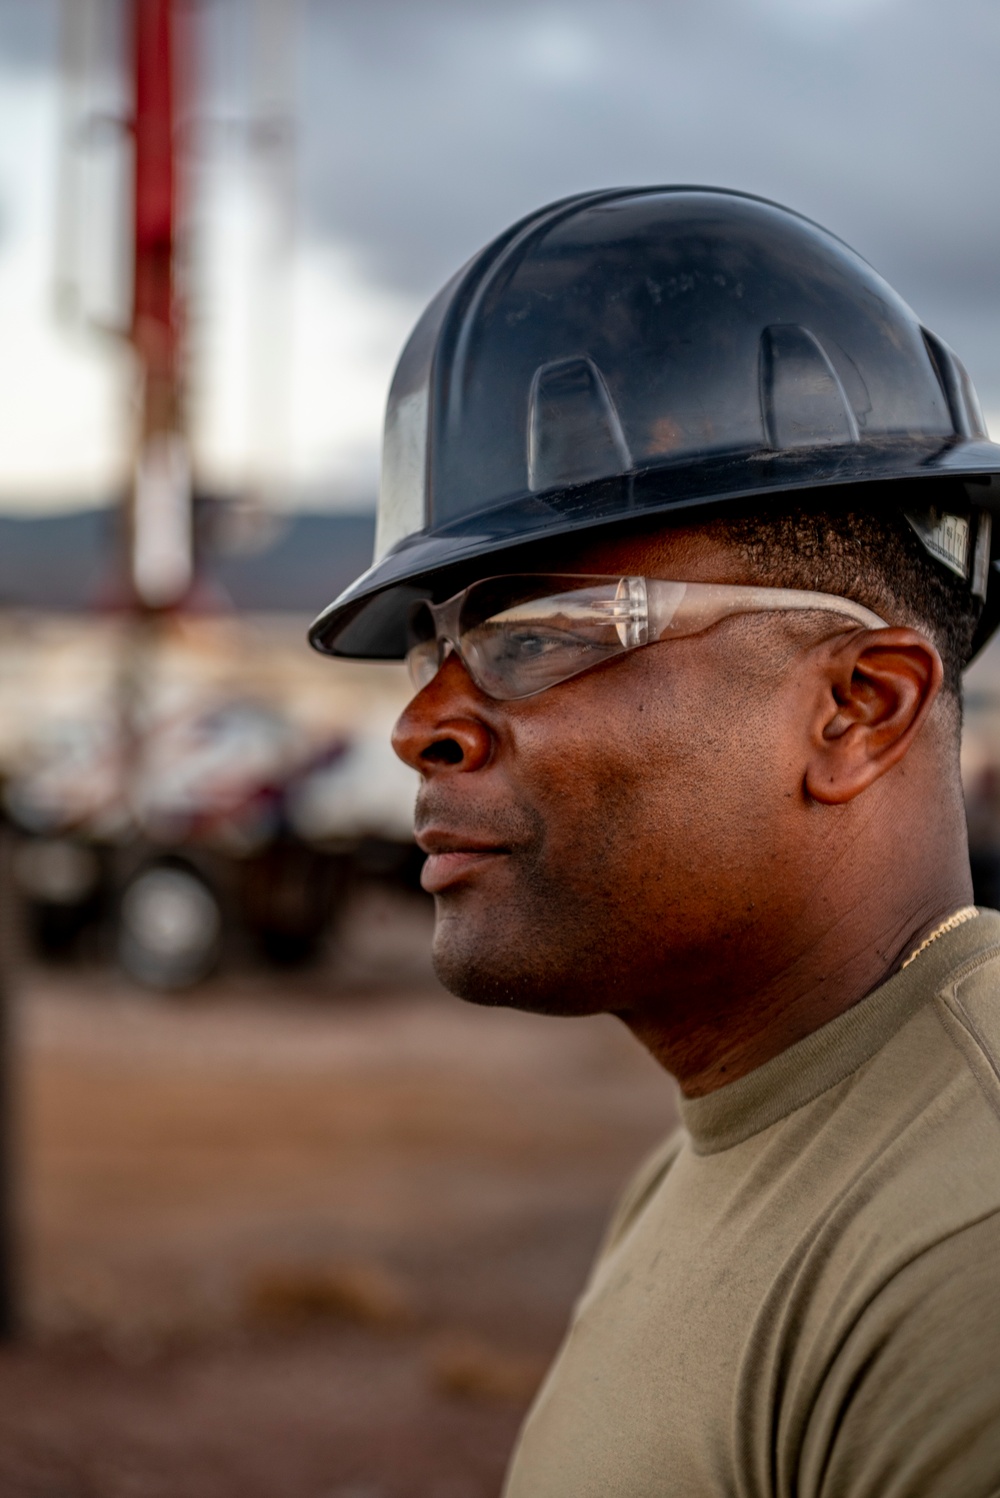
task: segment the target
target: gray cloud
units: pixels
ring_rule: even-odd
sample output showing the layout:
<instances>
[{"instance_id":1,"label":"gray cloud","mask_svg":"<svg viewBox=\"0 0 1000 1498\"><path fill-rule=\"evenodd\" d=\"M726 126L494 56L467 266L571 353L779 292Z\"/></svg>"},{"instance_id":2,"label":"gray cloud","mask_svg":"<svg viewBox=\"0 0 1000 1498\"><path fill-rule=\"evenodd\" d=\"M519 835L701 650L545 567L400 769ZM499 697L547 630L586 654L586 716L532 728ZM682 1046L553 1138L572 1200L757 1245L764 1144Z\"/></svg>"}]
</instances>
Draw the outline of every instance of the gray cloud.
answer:
<instances>
[{"instance_id":1,"label":"gray cloud","mask_svg":"<svg viewBox=\"0 0 1000 1498\"><path fill-rule=\"evenodd\" d=\"M571 6L486 3L310 0L301 58L302 212L310 231L354 242L378 278L427 295L466 257L513 218L556 196L607 184L683 181L731 185L779 199L826 224L869 258L940 334L958 347L989 403L1000 407L1000 199L994 188L995 81L1000 63L1000 9L985 0L798 0L600 0L578 0Z\"/></svg>"},{"instance_id":2,"label":"gray cloud","mask_svg":"<svg viewBox=\"0 0 1000 1498\"><path fill-rule=\"evenodd\" d=\"M56 47L58 24L58 0L0 0L0 55L6 64L29 69L46 70L51 68Z\"/></svg>"}]
</instances>

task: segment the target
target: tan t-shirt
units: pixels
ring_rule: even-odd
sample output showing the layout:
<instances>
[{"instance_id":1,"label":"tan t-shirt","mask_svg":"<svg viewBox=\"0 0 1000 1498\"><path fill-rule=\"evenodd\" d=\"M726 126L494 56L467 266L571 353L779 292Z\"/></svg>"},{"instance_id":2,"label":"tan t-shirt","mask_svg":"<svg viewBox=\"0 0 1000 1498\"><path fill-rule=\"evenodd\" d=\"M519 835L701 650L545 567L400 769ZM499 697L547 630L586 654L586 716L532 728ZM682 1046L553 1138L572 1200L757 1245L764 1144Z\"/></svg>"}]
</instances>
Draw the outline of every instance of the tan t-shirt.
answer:
<instances>
[{"instance_id":1,"label":"tan t-shirt","mask_svg":"<svg viewBox=\"0 0 1000 1498\"><path fill-rule=\"evenodd\" d=\"M862 1002L751 1074L702 1099L682 1102L684 1128L649 1162L627 1191L561 1350L522 1432L505 1487L506 1498L920 1498L996 1498L1000 1484L1000 914L987 912L941 938Z\"/></svg>"}]
</instances>

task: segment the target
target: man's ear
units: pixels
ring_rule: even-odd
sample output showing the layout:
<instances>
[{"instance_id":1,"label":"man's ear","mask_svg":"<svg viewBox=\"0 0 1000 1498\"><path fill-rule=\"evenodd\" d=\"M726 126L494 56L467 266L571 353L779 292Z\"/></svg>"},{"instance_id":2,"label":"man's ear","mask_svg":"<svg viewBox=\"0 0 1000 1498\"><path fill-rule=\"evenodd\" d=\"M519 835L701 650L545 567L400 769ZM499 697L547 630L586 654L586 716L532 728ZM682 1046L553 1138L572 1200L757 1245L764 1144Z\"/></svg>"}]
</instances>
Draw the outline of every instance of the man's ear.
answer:
<instances>
[{"instance_id":1,"label":"man's ear","mask_svg":"<svg viewBox=\"0 0 1000 1498\"><path fill-rule=\"evenodd\" d=\"M904 758L919 732L942 686L943 668L938 651L923 635L909 628L892 628L849 634L827 643L823 666L825 677L815 728L815 737L803 784L813 800L829 805L846 804Z\"/></svg>"}]
</instances>

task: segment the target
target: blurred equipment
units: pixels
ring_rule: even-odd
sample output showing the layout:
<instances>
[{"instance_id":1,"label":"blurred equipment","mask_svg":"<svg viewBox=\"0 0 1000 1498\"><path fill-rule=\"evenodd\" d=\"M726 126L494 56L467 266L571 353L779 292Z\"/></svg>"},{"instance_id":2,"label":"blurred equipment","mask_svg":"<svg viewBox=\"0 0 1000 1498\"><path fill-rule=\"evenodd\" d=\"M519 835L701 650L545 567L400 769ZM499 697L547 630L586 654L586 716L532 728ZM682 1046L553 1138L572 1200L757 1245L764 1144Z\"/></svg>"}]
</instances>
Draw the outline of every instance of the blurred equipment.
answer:
<instances>
[{"instance_id":1,"label":"blurred equipment","mask_svg":"<svg viewBox=\"0 0 1000 1498\"><path fill-rule=\"evenodd\" d=\"M986 601L974 648L980 648L1000 620L1000 585L989 590L992 509L1000 507L1000 447L989 441L974 390L961 363L870 266L831 233L775 203L719 189L657 187L584 194L543 208L502 234L466 265L430 304L400 358L388 402L375 564L315 622L311 638L318 649L348 658L400 658L406 653L412 604L420 598L446 599L465 584L455 569L474 560L479 577L506 571L501 552L517 545L648 516L704 513L741 498L763 516L789 493L836 485L867 485L872 507L900 506L929 553Z\"/></svg>"},{"instance_id":2,"label":"blurred equipment","mask_svg":"<svg viewBox=\"0 0 1000 1498\"><path fill-rule=\"evenodd\" d=\"M976 904L994 909L1000 908L1000 770L995 763L987 763L977 770L970 778L966 788L966 804L968 827L970 864L973 882L974 900Z\"/></svg>"},{"instance_id":3,"label":"blurred equipment","mask_svg":"<svg viewBox=\"0 0 1000 1498\"><path fill-rule=\"evenodd\" d=\"M386 735L383 724L348 738L311 739L291 717L262 702L235 698L163 716L143 726L140 755L128 777L122 773L120 741L105 722L62 721L24 747L21 768L10 775L5 794L7 816L16 834L12 880L28 915L29 935L39 955L71 958L89 943L96 955L113 953L126 971L150 987L179 990L203 979L231 954L247 950L278 966L312 958L335 923L354 876L374 874L414 884L417 867L411 833L413 787L409 774L375 747Z\"/></svg>"}]
</instances>

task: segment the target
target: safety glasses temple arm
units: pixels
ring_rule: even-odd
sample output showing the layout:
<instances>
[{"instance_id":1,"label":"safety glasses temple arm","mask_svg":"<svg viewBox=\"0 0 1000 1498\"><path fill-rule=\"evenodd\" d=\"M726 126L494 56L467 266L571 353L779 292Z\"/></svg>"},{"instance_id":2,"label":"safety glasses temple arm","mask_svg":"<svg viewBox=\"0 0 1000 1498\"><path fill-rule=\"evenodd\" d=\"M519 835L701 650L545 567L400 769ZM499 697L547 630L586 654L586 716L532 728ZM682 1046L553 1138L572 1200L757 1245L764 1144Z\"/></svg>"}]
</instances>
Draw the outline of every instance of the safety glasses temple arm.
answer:
<instances>
[{"instance_id":1,"label":"safety glasses temple arm","mask_svg":"<svg viewBox=\"0 0 1000 1498\"><path fill-rule=\"evenodd\" d=\"M802 590L705 583L677 583L648 579L646 585L649 640L700 632L731 615L761 612L822 611L844 617L867 629L881 629L889 627L882 618L862 605L836 595Z\"/></svg>"}]
</instances>

